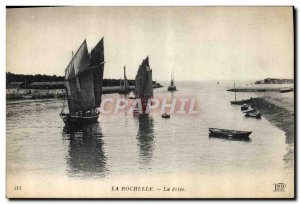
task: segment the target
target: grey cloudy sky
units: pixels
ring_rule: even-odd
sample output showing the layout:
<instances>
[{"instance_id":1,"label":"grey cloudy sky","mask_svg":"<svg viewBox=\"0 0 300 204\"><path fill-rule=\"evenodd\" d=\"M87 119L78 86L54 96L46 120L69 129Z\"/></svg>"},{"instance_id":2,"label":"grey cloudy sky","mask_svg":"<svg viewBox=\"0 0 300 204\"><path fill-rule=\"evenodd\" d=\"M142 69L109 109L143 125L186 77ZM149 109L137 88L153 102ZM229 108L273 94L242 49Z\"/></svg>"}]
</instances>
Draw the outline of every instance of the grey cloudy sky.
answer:
<instances>
[{"instance_id":1,"label":"grey cloudy sky","mask_svg":"<svg viewBox=\"0 0 300 204\"><path fill-rule=\"evenodd\" d=\"M259 79L270 77L293 78L293 7L63 7L59 8L41 8L7 9L7 71L22 74L49 74L64 75L64 71L70 60L72 51L76 51L85 38L90 50L104 35L105 62L104 78L119 78L122 74L122 68L126 64L128 78L134 78L139 65L145 57L149 55L154 80L169 80L171 67L175 69L175 80L211 80L234 79Z\"/></svg>"}]
</instances>

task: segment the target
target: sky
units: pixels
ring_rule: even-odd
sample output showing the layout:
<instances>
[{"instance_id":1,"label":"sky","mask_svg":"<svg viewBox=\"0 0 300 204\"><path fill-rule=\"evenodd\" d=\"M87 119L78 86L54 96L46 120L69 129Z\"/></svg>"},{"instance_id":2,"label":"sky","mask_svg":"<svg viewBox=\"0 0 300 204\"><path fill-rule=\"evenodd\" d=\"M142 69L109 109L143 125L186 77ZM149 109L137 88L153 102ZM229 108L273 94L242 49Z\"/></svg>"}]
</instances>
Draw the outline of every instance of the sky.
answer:
<instances>
[{"instance_id":1,"label":"sky","mask_svg":"<svg viewBox=\"0 0 300 204\"><path fill-rule=\"evenodd\" d=\"M66 68L72 56L72 51L76 51L86 38L89 50L104 36L105 63L104 78L121 78L125 64L127 66L127 78L134 79L139 65L149 55L150 66L153 70L153 79L159 81L170 80L171 68L175 73L175 80L256 80L269 77L280 78L294 78L293 7L287 7L55 7L49 8L36 8L6 9L6 71L18 74L36 74L63 75Z\"/></svg>"}]
</instances>

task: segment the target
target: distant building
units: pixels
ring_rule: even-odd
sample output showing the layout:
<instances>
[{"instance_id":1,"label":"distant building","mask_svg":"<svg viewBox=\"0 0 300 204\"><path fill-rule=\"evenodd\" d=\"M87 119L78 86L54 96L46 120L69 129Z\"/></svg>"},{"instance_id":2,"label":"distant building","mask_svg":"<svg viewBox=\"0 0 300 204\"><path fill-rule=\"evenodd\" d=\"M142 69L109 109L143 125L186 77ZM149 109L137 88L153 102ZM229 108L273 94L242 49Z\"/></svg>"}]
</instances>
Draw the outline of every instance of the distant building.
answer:
<instances>
[{"instance_id":1,"label":"distant building","mask_svg":"<svg viewBox=\"0 0 300 204\"><path fill-rule=\"evenodd\" d=\"M28 88L33 89L63 89L65 88L64 83L63 81L59 81L57 82L34 82L28 86Z\"/></svg>"},{"instance_id":2,"label":"distant building","mask_svg":"<svg viewBox=\"0 0 300 204\"><path fill-rule=\"evenodd\" d=\"M266 79L254 82L256 83L254 84L290 84L294 83L294 80L292 79L282 79L270 78L266 78Z\"/></svg>"},{"instance_id":3,"label":"distant building","mask_svg":"<svg viewBox=\"0 0 300 204\"><path fill-rule=\"evenodd\" d=\"M6 89L13 89L18 90L22 88L24 88L25 85L24 82L9 82L11 83L7 84Z\"/></svg>"}]
</instances>

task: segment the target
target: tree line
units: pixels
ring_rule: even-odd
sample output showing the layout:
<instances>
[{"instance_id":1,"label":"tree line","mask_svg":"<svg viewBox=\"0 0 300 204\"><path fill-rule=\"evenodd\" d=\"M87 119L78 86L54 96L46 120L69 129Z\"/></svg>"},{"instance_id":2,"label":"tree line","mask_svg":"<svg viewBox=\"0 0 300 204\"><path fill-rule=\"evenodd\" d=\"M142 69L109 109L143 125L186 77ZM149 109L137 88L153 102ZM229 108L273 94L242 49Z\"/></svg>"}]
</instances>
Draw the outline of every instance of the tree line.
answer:
<instances>
[{"instance_id":1,"label":"tree line","mask_svg":"<svg viewBox=\"0 0 300 204\"><path fill-rule=\"evenodd\" d=\"M29 85L34 82L51 82L64 81L64 76L48 75L40 75L42 74L32 75L15 74L8 72L6 72L6 84L8 84L12 82L26 82L27 85ZM103 82L103 86L120 86L120 79L104 79ZM135 84L135 80L128 80L130 86L136 85Z\"/></svg>"}]
</instances>

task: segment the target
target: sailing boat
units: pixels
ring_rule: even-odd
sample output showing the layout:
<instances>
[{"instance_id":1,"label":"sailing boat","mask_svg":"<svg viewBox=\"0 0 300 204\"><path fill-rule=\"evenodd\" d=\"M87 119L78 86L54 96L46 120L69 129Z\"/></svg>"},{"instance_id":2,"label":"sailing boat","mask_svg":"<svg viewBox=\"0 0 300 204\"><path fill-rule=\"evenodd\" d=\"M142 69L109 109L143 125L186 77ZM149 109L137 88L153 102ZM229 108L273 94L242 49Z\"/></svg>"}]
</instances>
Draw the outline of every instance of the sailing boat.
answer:
<instances>
[{"instance_id":1,"label":"sailing boat","mask_svg":"<svg viewBox=\"0 0 300 204\"><path fill-rule=\"evenodd\" d=\"M130 93L130 89L128 81L126 75L126 66L124 66L124 82L123 87L121 84L121 91L118 93L122 94L126 94Z\"/></svg>"},{"instance_id":2,"label":"sailing boat","mask_svg":"<svg viewBox=\"0 0 300 204\"><path fill-rule=\"evenodd\" d=\"M61 119L62 118L66 125L77 124L77 125L96 122L100 114L97 109L101 105L102 88L104 65L104 48L103 37L89 54L88 52L86 40L83 42L75 54L73 55L71 60L65 71L65 84L67 96L68 101L69 113L64 113L64 107L60 114Z\"/></svg>"},{"instance_id":3,"label":"sailing boat","mask_svg":"<svg viewBox=\"0 0 300 204\"><path fill-rule=\"evenodd\" d=\"M141 100L142 109L142 114L145 114L146 106L147 108L148 99L152 98L153 96L152 74L152 70L149 65L149 57L145 58L142 63L139 67L135 80L135 98ZM134 110L134 114L140 113L138 105L137 105Z\"/></svg>"},{"instance_id":4,"label":"sailing boat","mask_svg":"<svg viewBox=\"0 0 300 204\"><path fill-rule=\"evenodd\" d=\"M248 103L252 101L252 96L250 99L238 100L237 102L236 98L236 94L235 83L234 81L234 89L233 89L235 93L235 100L234 101L230 101L231 104L238 105L243 105Z\"/></svg>"},{"instance_id":5,"label":"sailing boat","mask_svg":"<svg viewBox=\"0 0 300 204\"><path fill-rule=\"evenodd\" d=\"M172 70L171 73L171 84L168 88L168 91L176 91L176 86L174 84L174 70Z\"/></svg>"}]
</instances>

